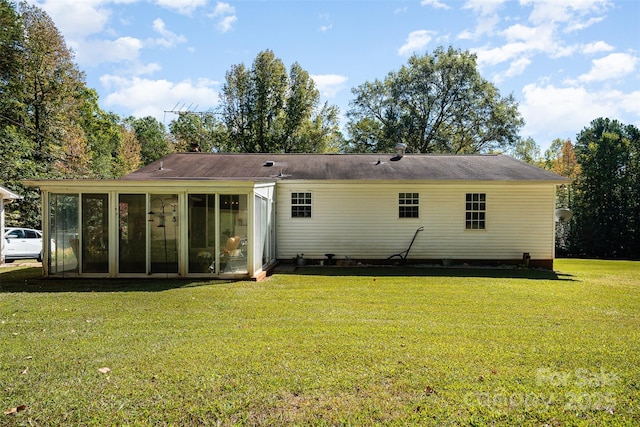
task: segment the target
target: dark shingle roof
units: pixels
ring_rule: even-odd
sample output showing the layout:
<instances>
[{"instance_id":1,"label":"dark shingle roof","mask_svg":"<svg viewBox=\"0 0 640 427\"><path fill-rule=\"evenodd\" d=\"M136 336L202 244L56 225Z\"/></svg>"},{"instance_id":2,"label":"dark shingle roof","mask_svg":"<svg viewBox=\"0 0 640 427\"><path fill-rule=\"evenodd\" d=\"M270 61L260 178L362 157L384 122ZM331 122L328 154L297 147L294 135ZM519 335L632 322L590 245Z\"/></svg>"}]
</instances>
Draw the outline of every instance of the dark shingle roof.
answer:
<instances>
[{"instance_id":1,"label":"dark shingle roof","mask_svg":"<svg viewBox=\"0 0 640 427\"><path fill-rule=\"evenodd\" d=\"M485 181L531 181L566 182L563 177L504 155L437 155L409 154L399 159L387 154L226 154L201 153L176 153L154 162L123 178L125 180L240 180L263 181L286 180L462 180Z\"/></svg>"}]
</instances>

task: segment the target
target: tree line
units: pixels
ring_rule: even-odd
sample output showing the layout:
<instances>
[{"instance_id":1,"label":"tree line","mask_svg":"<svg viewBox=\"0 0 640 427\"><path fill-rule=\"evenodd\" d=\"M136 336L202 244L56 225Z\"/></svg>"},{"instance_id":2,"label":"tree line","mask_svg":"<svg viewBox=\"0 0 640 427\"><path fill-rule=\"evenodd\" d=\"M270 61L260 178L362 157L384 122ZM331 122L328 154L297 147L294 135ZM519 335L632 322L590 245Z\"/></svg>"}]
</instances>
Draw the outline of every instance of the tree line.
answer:
<instances>
[{"instance_id":1,"label":"tree line","mask_svg":"<svg viewBox=\"0 0 640 427\"><path fill-rule=\"evenodd\" d=\"M502 96L497 88L479 74L474 53L441 46L430 54L414 55L398 70L353 88L344 133L340 126L340 111L336 106L320 102L320 93L309 73L296 62L288 68L270 49L260 52L249 67L244 64L231 65L225 76L215 111L202 113L180 112L167 126L153 117L121 117L100 107L98 93L86 85L84 74L75 63L73 53L49 16L37 6L0 0L0 184L25 197L18 203L12 203L7 210L7 223L40 227L39 191L23 187L22 179L91 178L117 178L173 152L190 151L213 152L249 152L364 153L390 152L399 141L405 144L409 153L505 153L571 178L572 184L558 189L558 206L568 206L576 214L558 246L561 250L583 256L640 257L638 198L638 128L607 119L596 119L577 136L576 142L556 140L542 156L534 140L518 135L524 123L513 95Z\"/></svg>"}]
</instances>

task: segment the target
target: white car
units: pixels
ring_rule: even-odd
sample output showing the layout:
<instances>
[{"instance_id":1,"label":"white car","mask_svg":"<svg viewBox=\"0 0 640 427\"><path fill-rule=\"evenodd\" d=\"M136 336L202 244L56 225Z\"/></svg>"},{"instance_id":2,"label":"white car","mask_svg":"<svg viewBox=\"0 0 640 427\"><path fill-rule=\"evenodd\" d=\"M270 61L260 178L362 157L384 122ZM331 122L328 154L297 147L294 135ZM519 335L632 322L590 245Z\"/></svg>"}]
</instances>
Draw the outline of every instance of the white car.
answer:
<instances>
[{"instance_id":1,"label":"white car","mask_svg":"<svg viewBox=\"0 0 640 427\"><path fill-rule=\"evenodd\" d=\"M21 259L37 259L40 263L42 260L42 231L26 228L5 228L3 236L4 242L4 252L5 262L10 262Z\"/></svg>"}]
</instances>

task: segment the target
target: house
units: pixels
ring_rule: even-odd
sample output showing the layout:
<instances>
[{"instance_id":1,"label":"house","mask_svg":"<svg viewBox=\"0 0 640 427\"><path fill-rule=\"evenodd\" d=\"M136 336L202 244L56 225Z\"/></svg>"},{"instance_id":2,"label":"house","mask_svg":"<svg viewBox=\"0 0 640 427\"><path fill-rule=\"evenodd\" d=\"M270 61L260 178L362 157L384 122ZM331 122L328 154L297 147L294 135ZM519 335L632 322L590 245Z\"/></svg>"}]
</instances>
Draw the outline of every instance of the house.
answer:
<instances>
[{"instance_id":1,"label":"house","mask_svg":"<svg viewBox=\"0 0 640 427\"><path fill-rule=\"evenodd\" d=\"M300 253L309 261L327 260L327 254L334 254L334 259L370 262L394 262L388 257L404 252L415 235L407 262L485 262L522 263L524 258L531 266L553 268L555 188L567 179L504 155L252 154L175 153L118 180L33 180L25 182L42 190L44 241L54 243L55 251L47 251L43 265L45 276L144 277L259 277L277 261L290 261Z\"/></svg>"},{"instance_id":2,"label":"house","mask_svg":"<svg viewBox=\"0 0 640 427\"><path fill-rule=\"evenodd\" d=\"M0 231L4 236L5 220L5 204L22 197L1 186L0 187ZM6 242L4 238L0 238L0 263L4 263L5 259L5 248Z\"/></svg>"}]
</instances>

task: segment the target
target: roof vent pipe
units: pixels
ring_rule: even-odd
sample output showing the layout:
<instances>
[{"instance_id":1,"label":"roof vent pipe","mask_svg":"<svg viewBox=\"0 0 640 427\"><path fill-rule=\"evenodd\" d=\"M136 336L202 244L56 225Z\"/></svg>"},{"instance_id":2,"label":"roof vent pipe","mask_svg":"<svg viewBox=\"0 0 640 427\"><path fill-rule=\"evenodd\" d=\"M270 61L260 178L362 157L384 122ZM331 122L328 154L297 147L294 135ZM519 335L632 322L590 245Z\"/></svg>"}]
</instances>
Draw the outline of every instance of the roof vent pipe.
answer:
<instances>
[{"instance_id":1,"label":"roof vent pipe","mask_svg":"<svg viewBox=\"0 0 640 427\"><path fill-rule=\"evenodd\" d=\"M401 143L397 143L394 148L396 153L396 157L398 158L402 158L404 155L406 151L407 146L405 144Z\"/></svg>"}]
</instances>

